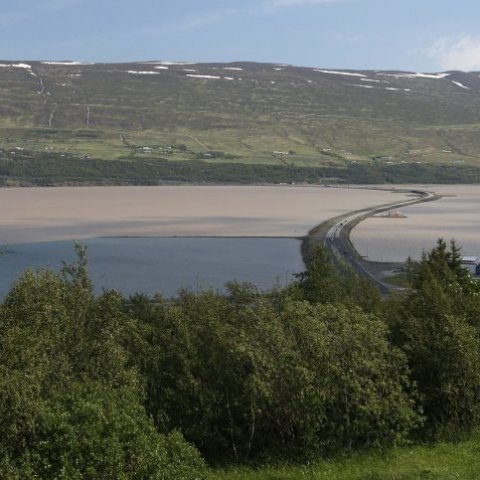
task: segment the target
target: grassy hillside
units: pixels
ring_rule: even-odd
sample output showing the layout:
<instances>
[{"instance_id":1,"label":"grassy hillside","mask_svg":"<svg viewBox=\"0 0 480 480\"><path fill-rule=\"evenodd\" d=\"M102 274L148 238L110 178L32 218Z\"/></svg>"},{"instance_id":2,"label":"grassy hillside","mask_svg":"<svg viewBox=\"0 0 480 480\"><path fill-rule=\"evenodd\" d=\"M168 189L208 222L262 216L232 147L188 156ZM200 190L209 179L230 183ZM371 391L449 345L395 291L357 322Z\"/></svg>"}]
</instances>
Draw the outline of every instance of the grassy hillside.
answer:
<instances>
[{"instance_id":1,"label":"grassy hillside","mask_svg":"<svg viewBox=\"0 0 480 480\"><path fill-rule=\"evenodd\" d=\"M34 154L46 152L107 160L130 159L155 159L215 163L254 164L295 167L331 167L344 168L356 163L388 166L419 164L476 166L480 164L480 79L478 73L456 73L424 75L398 72L352 71L339 72L282 65L249 63L168 65L160 62L128 64L94 64L90 65L5 61L0 63L0 148L12 156L25 150Z\"/></svg>"}]
</instances>

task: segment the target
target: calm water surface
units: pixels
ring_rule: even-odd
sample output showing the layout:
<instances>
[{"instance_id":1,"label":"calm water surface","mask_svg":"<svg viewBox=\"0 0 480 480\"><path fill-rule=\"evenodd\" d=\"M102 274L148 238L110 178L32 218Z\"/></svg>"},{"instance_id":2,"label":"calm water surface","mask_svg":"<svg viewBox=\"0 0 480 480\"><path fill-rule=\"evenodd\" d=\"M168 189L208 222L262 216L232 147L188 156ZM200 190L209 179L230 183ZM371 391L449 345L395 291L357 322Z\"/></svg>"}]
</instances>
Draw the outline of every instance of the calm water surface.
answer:
<instances>
[{"instance_id":1,"label":"calm water surface","mask_svg":"<svg viewBox=\"0 0 480 480\"><path fill-rule=\"evenodd\" d=\"M195 290L205 288L223 289L224 283L233 280L254 283L262 289L267 289L277 284L283 285L292 279L292 274L303 270L304 266L300 253L300 240L292 238L126 238L113 237L82 240L82 244L87 246L90 274L97 292L107 288L113 288L127 295L140 291L147 294L161 293L172 297L181 287ZM0 296L5 296L16 277L28 267L34 268L48 266L54 269L60 269L62 260L70 262L75 259L72 240L7 246L0 258Z\"/></svg>"}]
</instances>

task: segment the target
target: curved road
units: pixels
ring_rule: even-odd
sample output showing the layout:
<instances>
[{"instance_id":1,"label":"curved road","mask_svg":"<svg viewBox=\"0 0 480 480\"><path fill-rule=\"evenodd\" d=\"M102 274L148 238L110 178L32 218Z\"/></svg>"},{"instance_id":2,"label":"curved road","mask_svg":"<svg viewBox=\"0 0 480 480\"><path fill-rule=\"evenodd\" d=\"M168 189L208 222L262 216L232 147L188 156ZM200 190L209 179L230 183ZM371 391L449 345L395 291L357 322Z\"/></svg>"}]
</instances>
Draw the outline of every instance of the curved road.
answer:
<instances>
[{"instance_id":1,"label":"curved road","mask_svg":"<svg viewBox=\"0 0 480 480\"><path fill-rule=\"evenodd\" d=\"M410 190L407 192L419 195L415 199L398 202L362 210L339 217L324 235L322 239L325 247L332 253L333 257L350 265L357 273L366 277L373 281L382 293L386 294L394 290L401 290L401 288L390 285L384 282L371 272L365 265L367 262L362 261L358 253L353 246L349 238L350 231L359 223L369 217L379 213L424 202L433 201L439 198L435 193L415 190Z\"/></svg>"}]
</instances>

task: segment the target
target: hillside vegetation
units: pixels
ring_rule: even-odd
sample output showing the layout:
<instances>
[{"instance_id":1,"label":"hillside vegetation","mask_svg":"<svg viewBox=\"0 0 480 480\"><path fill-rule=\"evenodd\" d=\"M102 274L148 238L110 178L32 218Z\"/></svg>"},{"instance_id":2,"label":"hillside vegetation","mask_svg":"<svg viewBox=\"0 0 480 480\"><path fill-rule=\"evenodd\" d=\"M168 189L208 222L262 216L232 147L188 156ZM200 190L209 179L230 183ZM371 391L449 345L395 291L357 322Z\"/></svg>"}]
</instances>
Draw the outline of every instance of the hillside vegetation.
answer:
<instances>
[{"instance_id":1,"label":"hillside vegetation","mask_svg":"<svg viewBox=\"0 0 480 480\"><path fill-rule=\"evenodd\" d=\"M81 166L86 157L103 160L188 162L207 168L210 163L240 165L250 164L284 168L329 167L342 171L358 164L374 169L414 168L419 165L438 169L480 166L480 79L478 73L452 72L441 74L365 71L337 71L268 64L243 63L223 64L168 64L160 62L86 65L66 62L0 62L0 156L37 158L40 153L53 155L61 164L63 155L72 156ZM333 181L341 179L343 175L333 175Z\"/></svg>"},{"instance_id":2,"label":"hillside vegetation","mask_svg":"<svg viewBox=\"0 0 480 480\"><path fill-rule=\"evenodd\" d=\"M139 294L126 298L113 290L93 295L84 249L77 246L78 262L65 266L60 274L47 269L22 274L0 306L0 477L11 479L181 479L228 478L229 472L217 468L276 464L316 466L288 467L291 479L300 471L303 477L325 478L324 469L351 474L343 478L444 478L457 464L469 479L473 468L479 469L476 431L480 422L480 287L461 266L458 247L440 241L435 248L407 268L411 288L402 297L383 301L372 286L348 271L338 274L323 249L317 251L306 270L288 287L262 293L252 285L230 283L225 294L211 291L181 292L173 299ZM437 456L442 455L440 467L428 448L412 445L464 439L473 434L469 443L436 447ZM290 478L274 468L252 477L253 473L230 474L235 478ZM390 452L389 477L383 476L381 452ZM405 445L415 450L413 465ZM365 476L354 474L363 467Z\"/></svg>"}]
</instances>

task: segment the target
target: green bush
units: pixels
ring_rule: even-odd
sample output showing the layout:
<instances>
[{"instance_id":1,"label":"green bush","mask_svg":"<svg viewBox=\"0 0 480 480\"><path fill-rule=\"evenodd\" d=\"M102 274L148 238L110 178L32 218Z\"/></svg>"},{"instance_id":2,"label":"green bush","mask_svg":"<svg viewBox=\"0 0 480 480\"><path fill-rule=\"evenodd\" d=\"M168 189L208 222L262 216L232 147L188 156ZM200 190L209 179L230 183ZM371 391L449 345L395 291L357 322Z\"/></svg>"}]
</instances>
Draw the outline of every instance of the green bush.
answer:
<instances>
[{"instance_id":1,"label":"green bush","mask_svg":"<svg viewBox=\"0 0 480 480\"><path fill-rule=\"evenodd\" d=\"M148 319L148 335L137 335L143 343L135 348L135 359L147 382L147 406L161 431L177 428L211 460L238 460L275 456L301 457L338 451L396 444L403 441L420 420L406 392L411 389L404 354L389 345L387 326L375 316L362 313L360 309L295 301L281 294L263 295L251 287L231 284L227 296L206 292L196 295L184 293L172 303L158 304L145 313L146 304L137 298L131 313Z\"/></svg>"},{"instance_id":2,"label":"green bush","mask_svg":"<svg viewBox=\"0 0 480 480\"><path fill-rule=\"evenodd\" d=\"M480 327L478 314L480 307L480 285L462 268L460 252L453 241L449 250L443 240L439 240L437 246L416 262L410 261L408 275L412 289L401 301L389 306L394 341L406 352L412 375L420 393L421 406L426 418L424 434L435 437L444 433L450 438L476 427L480 421Z\"/></svg>"},{"instance_id":3,"label":"green bush","mask_svg":"<svg viewBox=\"0 0 480 480\"><path fill-rule=\"evenodd\" d=\"M383 303L350 272L336 272L324 251L318 251L296 285L263 293L251 285L230 283L225 294L209 291L194 294L183 290L175 299L137 295L127 299L112 291L93 296L84 249L77 247L78 263L64 266L60 274L47 270L25 272L14 285L0 307L0 478L16 479L45 478L168 479L191 480L205 477L205 467L199 451L211 462L240 462L310 458L401 444L420 432L430 438L467 432L480 423L480 286L462 269L458 247L440 241L436 248L408 266L408 274L412 289L397 299Z\"/></svg>"},{"instance_id":4,"label":"green bush","mask_svg":"<svg viewBox=\"0 0 480 480\"><path fill-rule=\"evenodd\" d=\"M63 277L47 270L36 273L28 271L16 282L0 310L0 466L0 478L87 479L180 479L191 480L203 477L204 467L198 452L184 441L180 434L159 434L142 406L142 393L136 372L125 363L128 357L121 344L126 318L123 312L123 300L118 294L107 293L97 298L93 296L86 272L86 264L80 259L79 263L65 270Z\"/></svg>"}]
</instances>

